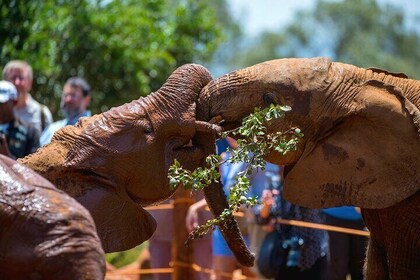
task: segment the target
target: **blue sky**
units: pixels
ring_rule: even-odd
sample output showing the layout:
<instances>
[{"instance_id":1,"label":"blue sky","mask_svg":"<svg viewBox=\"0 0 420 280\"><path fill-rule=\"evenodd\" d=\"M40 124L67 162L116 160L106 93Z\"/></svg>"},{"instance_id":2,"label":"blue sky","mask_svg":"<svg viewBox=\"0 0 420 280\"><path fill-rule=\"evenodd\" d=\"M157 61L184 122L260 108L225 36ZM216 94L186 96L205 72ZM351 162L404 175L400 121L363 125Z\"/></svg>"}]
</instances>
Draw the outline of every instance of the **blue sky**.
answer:
<instances>
[{"instance_id":1,"label":"blue sky","mask_svg":"<svg viewBox=\"0 0 420 280\"><path fill-rule=\"evenodd\" d=\"M295 12L300 9L313 7L317 0L301 0L297 1L275 0L228 0L232 12L234 17L244 24L244 28L248 35L253 36L262 30L267 29L274 29L285 25L291 21ZM392 3L400 6L406 14L409 20L408 24L412 23L415 14L420 15L420 0L377 0L381 3Z\"/></svg>"},{"instance_id":2,"label":"blue sky","mask_svg":"<svg viewBox=\"0 0 420 280\"><path fill-rule=\"evenodd\" d=\"M247 37L252 40L258 33L264 30L269 30L278 29L284 27L293 20L295 12L302 9L309 9L314 7L316 0L299 0L295 1L289 0L227 0L230 6L231 14L241 23ZM410 28L415 28L420 34L420 0L377 0L380 4L385 4L389 3L394 5L398 5L402 8L406 15L407 23ZM211 71L215 77L217 77L233 70L235 70L226 65L222 66L216 63L212 65L207 66ZM417 15L417 22L414 22L415 15ZM324 54L320 54L328 57L328 53ZM333 1L341 1L339 0L330 0Z\"/></svg>"}]
</instances>

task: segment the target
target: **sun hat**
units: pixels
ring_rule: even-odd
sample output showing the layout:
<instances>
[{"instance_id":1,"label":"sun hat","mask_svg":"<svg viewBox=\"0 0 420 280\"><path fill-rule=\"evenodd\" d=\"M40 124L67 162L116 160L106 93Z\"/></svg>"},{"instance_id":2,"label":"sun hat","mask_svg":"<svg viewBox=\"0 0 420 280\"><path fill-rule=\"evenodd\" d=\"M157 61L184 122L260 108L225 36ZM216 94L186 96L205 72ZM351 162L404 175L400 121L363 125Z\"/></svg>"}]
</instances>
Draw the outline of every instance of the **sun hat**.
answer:
<instances>
[{"instance_id":1,"label":"sun hat","mask_svg":"<svg viewBox=\"0 0 420 280\"><path fill-rule=\"evenodd\" d=\"M0 82L0 103L4 103L10 100L17 100L17 91L15 86L10 82L3 80L1 81Z\"/></svg>"}]
</instances>

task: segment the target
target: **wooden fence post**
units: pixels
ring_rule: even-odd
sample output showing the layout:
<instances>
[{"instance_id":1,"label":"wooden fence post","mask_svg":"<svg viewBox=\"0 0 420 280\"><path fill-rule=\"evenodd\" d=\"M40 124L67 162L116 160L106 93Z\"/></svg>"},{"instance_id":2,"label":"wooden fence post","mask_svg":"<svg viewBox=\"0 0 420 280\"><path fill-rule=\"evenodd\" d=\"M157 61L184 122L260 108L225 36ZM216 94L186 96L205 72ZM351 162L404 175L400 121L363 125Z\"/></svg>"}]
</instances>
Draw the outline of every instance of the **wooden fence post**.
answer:
<instances>
[{"instance_id":1,"label":"wooden fence post","mask_svg":"<svg viewBox=\"0 0 420 280\"><path fill-rule=\"evenodd\" d=\"M185 226L185 219L189 206L195 202L190 196L190 192L181 187L175 192L173 204L174 205L173 218L173 228L172 249L173 271L173 275L172 279L176 280L187 279L185 280L194 279L194 271L192 267L193 261L193 246L191 243L187 248L184 244L188 237L188 232Z\"/></svg>"}]
</instances>

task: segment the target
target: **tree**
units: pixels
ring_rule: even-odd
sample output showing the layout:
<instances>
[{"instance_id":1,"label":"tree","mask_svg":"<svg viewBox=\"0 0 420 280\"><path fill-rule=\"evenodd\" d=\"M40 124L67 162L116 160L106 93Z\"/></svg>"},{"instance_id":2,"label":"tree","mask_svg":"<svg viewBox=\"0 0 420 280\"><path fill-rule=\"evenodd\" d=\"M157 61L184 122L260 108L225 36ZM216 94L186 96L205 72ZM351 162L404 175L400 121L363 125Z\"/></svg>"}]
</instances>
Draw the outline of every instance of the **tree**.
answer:
<instances>
[{"instance_id":1,"label":"tree","mask_svg":"<svg viewBox=\"0 0 420 280\"><path fill-rule=\"evenodd\" d=\"M292 23L283 30L263 34L256 41L259 43L252 46L245 56L250 58L241 63L248 65L270 59L285 57L300 57L329 56L334 60L352 64L362 67L378 67L394 72L403 72L414 78L420 78L420 70L417 65L420 58L420 49L416 47L420 42L419 30L411 30L406 27L403 11L398 7L391 5L379 5L376 0L352 0L334 1L318 0L313 10L304 10L297 13ZM256 55L260 50L264 51Z\"/></svg>"},{"instance_id":2,"label":"tree","mask_svg":"<svg viewBox=\"0 0 420 280\"><path fill-rule=\"evenodd\" d=\"M27 60L34 67L34 87L32 92L36 99L48 105L57 116L62 87L67 78L74 75L80 75L86 78L93 88L93 99L92 110L96 113L147 94L161 86L173 70L182 64L210 60L222 38L222 30L217 18L215 8L204 1L183 0L103 1L78 0L74 1L45 0L33 0L35 1L12 1L0 3L0 14L2 18L2 25L0 29L0 56L3 64L14 58Z\"/></svg>"},{"instance_id":3,"label":"tree","mask_svg":"<svg viewBox=\"0 0 420 280\"><path fill-rule=\"evenodd\" d=\"M223 40L214 55L212 60L206 65L211 71L212 75L216 75L216 77L229 71L233 68L240 66L241 65L237 64L232 54L242 53L243 48L242 44L242 40L244 35L241 26L232 16L229 7L224 0L216 0L212 1L208 1L215 8L218 21L223 25Z\"/></svg>"}]
</instances>

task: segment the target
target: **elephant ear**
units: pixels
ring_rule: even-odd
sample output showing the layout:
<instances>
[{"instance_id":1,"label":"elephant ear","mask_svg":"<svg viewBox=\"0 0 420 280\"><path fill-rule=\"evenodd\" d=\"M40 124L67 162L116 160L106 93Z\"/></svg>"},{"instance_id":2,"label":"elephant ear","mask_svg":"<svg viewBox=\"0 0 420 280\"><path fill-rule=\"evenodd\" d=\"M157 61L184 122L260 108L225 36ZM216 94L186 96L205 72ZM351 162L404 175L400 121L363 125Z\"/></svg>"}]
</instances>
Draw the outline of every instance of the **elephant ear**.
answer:
<instances>
[{"instance_id":1,"label":"elephant ear","mask_svg":"<svg viewBox=\"0 0 420 280\"><path fill-rule=\"evenodd\" d=\"M98 234L101 240L104 251L107 253L127 250L136 246L149 239L156 229L156 222L153 217L149 213L136 203L129 201L106 189L102 188L94 188L84 192L83 195L75 198L88 209L94 219Z\"/></svg>"},{"instance_id":2,"label":"elephant ear","mask_svg":"<svg viewBox=\"0 0 420 280\"><path fill-rule=\"evenodd\" d=\"M372 71L376 73L382 73L386 75L391 75L400 78L408 79L408 76L406 74L399 72L401 73L395 73L387 71L383 69L372 67L368 68L367 69Z\"/></svg>"},{"instance_id":3,"label":"elephant ear","mask_svg":"<svg viewBox=\"0 0 420 280\"><path fill-rule=\"evenodd\" d=\"M286 177L284 190L285 198L293 202L307 207L316 208L351 205L367 208L385 208L393 205L416 193L420 187L420 143L419 139L420 123L420 114L418 109L404 97L402 91L395 87L378 81L369 81L359 87L353 105L355 109L352 113L346 116L322 137L312 141L308 138L304 153Z\"/></svg>"}]
</instances>

